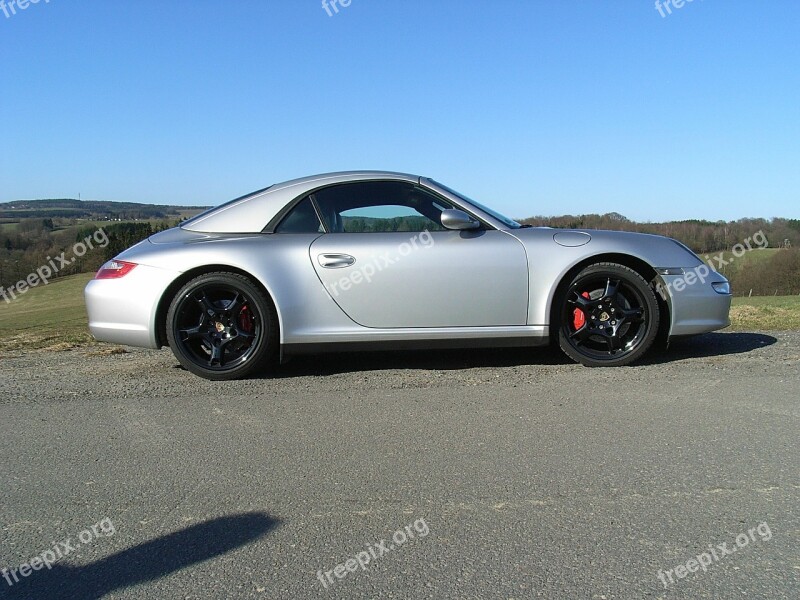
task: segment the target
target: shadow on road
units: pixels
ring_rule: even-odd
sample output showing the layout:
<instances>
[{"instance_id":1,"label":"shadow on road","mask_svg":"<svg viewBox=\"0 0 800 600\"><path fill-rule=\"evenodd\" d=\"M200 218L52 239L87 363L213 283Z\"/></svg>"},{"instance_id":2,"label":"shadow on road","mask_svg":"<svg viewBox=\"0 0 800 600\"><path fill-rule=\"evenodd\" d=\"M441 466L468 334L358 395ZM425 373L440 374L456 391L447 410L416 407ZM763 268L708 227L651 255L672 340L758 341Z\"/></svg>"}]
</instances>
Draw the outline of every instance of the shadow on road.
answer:
<instances>
[{"instance_id":1,"label":"shadow on road","mask_svg":"<svg viewBox=\"0 0 800 600\"><path fill-rule=\"evenodd\" d=\"M656 353L651 358L643 360L641 364L663 363L681 359L710 357L746 353L775 344L778 340L773 336L764 334L740 332L723 333L715 332L691 337L675 339L671 342L668 351Z\"/></svg>"},{"instance_id":2,"label":"shadow on road","mask_svg":"<svg viewBox=\"0 0 800 600\"><path fill-rule=\"evenodd\" d=\"M44 568L31 574L10 587L4 579L0 579L0 597L17 599L56 600L94 600L119 589L156 580L194 564L211 559L255 541L277 526L280 522L263 513L248 513L214 519L136 546L85 566L72 566L62 563L53 564L51 571Z\"/></svg>"},{"instance_id":3,"label":"shadow on road","mask_svg":"<svg viewBox=\"0 0 800 600\"><path fill-rule=\"evenodd\" d=\"M306 376L318 376L376 370L412 370L417 369L446 371L488 367L505 367L536 364L566 364L570 362L559 350L546 347L528 348L469 349L449 350L417 350L327 353L318 355L305 355L292 357L290 361L272 372L268 378L286 378Z\"/></svg>"},{"instance_id":4,"label":"shadow on road","mask_svg":"<svg viewBox=\"0 0 800 600\"><path fill-rule=\"evenodd\" d=\"M575 364L557 348L546 347L486 349L360 352L347 352L293 357L291 361L263 377L268 378L287 378L307 376L321 376L362 371L420 369L443 371L491 367L508 367L528 365L564 365ZM736 332L732 333L711 333L672 341L667 351L654 350L636 365L667 363L676 360L745 353L777 343L777 338L764 334Z\"/></svg>"}]
</instances>

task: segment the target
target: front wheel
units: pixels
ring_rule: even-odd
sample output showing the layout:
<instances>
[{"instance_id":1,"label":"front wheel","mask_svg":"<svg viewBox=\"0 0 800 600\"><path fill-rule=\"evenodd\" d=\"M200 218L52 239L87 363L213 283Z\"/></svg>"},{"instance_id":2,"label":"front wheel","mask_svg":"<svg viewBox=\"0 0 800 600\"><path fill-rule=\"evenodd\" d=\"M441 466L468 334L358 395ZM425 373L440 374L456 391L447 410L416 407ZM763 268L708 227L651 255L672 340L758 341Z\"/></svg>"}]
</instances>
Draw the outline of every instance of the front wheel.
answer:
<instances>
[{"instance_id":1,"label":"front wheel","mask_svg":"<svg viewBox=\"0 0 800 600\"><path fill-rule=\"evenodd\" d=\"M167 334L169 345L179 362L190 372L210 380L227 380L243 378L265 365L274 353L277 345L277 319L272 303L263 291L245 277L237 274L218 272L200 276L188 282L176 295L172 301L167 316Z\"/></svg>"},{"instance_id":2,"label":"front wheel","mask_svg":"<svg viewBox=\"0 0 800 600\"><path fill-rule=\"evenodd\" d=\"M572 359L586 366L594 367L626 365L640 358L652 345L658 333L660 317L658 302L652 289L639 273L625 266L614 263L599 263L585 268L572 281L560 299L559 309L556 313L560 348Z\"/></svg>"}]
</instances>

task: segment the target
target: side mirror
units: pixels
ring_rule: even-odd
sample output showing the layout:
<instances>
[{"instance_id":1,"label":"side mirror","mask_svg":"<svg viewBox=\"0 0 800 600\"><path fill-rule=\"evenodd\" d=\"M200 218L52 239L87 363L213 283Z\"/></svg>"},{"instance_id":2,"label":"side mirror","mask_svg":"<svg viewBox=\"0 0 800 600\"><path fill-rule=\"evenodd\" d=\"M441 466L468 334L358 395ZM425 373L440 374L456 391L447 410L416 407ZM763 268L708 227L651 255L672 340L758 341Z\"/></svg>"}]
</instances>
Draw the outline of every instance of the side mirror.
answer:
<instances>
[{"instance_id":1,"label":"side mirror","mask_svg":"<svg viewBox=\"0 0 800 600\"><path fill-rule=\"evenodd\" d=\"M481 226L480 222L474 219L462 210L454 209L447 209L441 212L441 225L447 229L454 230L472 230L480 228Z\"/></svg>"}]
</instances>

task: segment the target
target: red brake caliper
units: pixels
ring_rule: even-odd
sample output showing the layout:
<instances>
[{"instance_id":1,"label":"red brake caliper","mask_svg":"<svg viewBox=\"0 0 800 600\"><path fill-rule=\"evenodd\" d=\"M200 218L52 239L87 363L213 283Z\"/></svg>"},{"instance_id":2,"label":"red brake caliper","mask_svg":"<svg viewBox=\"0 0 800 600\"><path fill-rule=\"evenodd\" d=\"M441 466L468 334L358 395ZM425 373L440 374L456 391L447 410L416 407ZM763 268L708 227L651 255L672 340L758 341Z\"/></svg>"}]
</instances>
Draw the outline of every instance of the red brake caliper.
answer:
<instances>
[{"instance_id":1,"label":"red brake caliper","mask_svg":"<svg viewBox=\"0 0 800 600\"><path fill-rule=\"evenodd\" d=\"M573 324L575 331L580 330L585 324L586 320L585 313L579 308L575 308L573 312ZM584 292L580 295L587 299L591 298L588 292Z\"/></svg>"},{"instance_id":2,"label":"red brake caliper","mask_svg":"<svg viewBox=\"0 0 800 600\"><path fill-rule=\"evenodd\" d=\"M239 325L240 329L246 333L252 333L253 329L253 325L251 313L247 305L242 307L239 316Z\"/></svg>"}]
</instances>

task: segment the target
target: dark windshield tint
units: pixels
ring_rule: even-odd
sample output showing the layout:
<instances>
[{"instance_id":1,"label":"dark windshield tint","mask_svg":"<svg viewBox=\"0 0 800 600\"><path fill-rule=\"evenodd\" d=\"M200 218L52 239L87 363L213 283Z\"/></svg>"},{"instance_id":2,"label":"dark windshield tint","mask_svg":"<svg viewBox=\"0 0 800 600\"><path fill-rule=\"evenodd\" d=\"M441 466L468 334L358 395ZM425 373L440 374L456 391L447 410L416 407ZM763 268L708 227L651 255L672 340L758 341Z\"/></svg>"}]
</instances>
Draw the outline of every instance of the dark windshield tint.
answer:
<instances>
[{"instance_id":1,"label":"dark windshield tint","mask_svg":"<svg viewBox=\"0 0 800 600\"><path fill-rule=\"evenodd\" d=\"M276 228L276 233L322 233L323 229L318 216L309 197L306 197L292 209L289 213Z\"/></svg>"}]
</instances>

